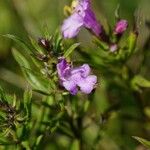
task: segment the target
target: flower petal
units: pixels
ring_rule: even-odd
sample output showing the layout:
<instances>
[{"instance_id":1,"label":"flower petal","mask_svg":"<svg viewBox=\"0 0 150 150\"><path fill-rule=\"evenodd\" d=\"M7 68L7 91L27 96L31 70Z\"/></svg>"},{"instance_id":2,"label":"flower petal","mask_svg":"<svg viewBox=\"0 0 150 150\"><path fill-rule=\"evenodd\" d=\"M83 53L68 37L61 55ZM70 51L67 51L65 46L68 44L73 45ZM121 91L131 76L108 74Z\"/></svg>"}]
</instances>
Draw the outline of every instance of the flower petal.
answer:
<instances>
[{"instance_id":1,"label":"flower petal","mask_svg":"<svg viewBox=\"0 0 150 150\"><path fill-rule=\"evenodd\" d=\"M72 95L76 95L78 91L76 84L72 81L66 81L62 83L64 84L63 85L67 91L68 90Z\"/></svg>"},{"instance_id":2,"label":"flower petal","mask_svg":"<svg viewBox=\"0 0 150 150\"><path fill-rule=\"evenodd\" d=\"M95 75L91 75L86 78L82 80L78 83L78 85L80 88L81 92L85 93L86 94L90 94L94 88L94 87L97 82L97 77Z\"/></svg>"},{"instance_id":3,"label":"flower petal","mask_svg":"<svg viewBox=\"0 0 150 150\"><path fill-rule=\"evenodd\" d=\"M64 37L65 38L72 38L76 36L79 32L81 27L83 24L83 19L80 15L79 17L79 14L75 13L73 14L68 18L65 20L62 26L61 30Z\"/></svg>"},{"instance_id":4,"label":"flower petal","mask_svg":"<svg viewBox=\"0 0 150 150\"><path fill-rule=\"evenodd\" d=\"M79 72L77 72L73 74L72 73L69 80L74 81L75 84L76 82L76 84L80 82L82 79L81 73Z\"/></svg>"},{"instance_id":5,"label":"flower petal","mask_svg":"<svg viewBox=\"0 0 150 150\"><path fill-rule=\"evenodd\" d=\"M74 68L71 72L72 76L74 74L80 73L80 76L84 77L84 78L88 76L90 74L91 70L88 64L85 64L80 67Z\"/></svg>"},{"instance_id":6,"label":"flower petal","mask_svg":"<svg viewBox=\"0 0 150 150\"><path fill-rule=\"evenodd\" d=\"M86 10L85 13L86 14L84 18L84 23L85 27L91 30L95 35L99 36L102 31L102 27L101 26L96 19L95 15L91 9L90 8Z\"/></svg>"},{"instance_id":7,"label":"flower petal","mask_svg":"<svg viewBox=\"0 0 150 150\"><path fill-rule=\"evenodd\" d=\"M84 10L85 10L90 7L90 1L92 0L79 0L80 7L81 5Z\"/></svg>"},{"instance_id":8,"label":"flower petal","mask_svg":"<svg viewBox=\"0 0 150 150\"><path fill-rule=\"evenodd\" d=\"M87 64L82 65L81 68L85 71L82 71L82 76L85 77L86 77L90 74L91 70L90 66Z\"/></svg>"},{"instance_id":9,"label":"flower petal","mask_svg":"<svg viewBox=\"0 0 150 150\"><path fill-rule=\"evenodd\" d=\"M121 20L117 22L114 30L115 34L121 34L127 30L128 24L127 20Z\"/></svg>"},{"instance_id":10,"label":"flower petal","mask_svg":"<svg viewBox=\"0 0 150 150\"><path fill-rule=\"evenodd\" d=\"M59 61L58 65L57 63L57 71L60 78L61 79L65 78L65 77L69 76L71 67L70 66L64 58L61 58Z\"/></svg>"},{"instance_id":11,"label":"flower petal","mask_svg":"<svg viewBox=\"0 0 150 150\"><path fill-rule=\"evenodd\" d=\"M85 17L86 13L85 15L85 10L89 8L90 6L90 4L89 0L79 0L76 6L75 7L74 12L79 14L80 16Z\"/></svg>"}]
</instances>

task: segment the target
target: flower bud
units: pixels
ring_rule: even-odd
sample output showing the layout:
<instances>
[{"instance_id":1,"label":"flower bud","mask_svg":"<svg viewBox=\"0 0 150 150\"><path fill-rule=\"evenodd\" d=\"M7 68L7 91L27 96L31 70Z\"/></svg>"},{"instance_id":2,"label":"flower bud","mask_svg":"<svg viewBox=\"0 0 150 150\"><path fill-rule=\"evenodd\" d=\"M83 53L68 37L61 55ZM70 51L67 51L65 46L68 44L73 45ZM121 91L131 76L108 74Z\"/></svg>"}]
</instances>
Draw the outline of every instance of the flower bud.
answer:
<instances>
[{"instance_id":1,"label":"flower bud","mask_svg":"<svg viewBox=\"0 0 150 150\"><path fill-rule=\"evenodd\" d=\"M111 44L110 46L110 50L112 53L116 52L118 48L117 44Z\"/></svg>"},{"instance_id":2,"label":"flower bud","mask_svg":"<svg viewBox=\"0 0 150 150\"><path fill-rule=\"evenodd\" d=\"M128 26L128 22L125 20L121 20L117 22L115 27L114 32L116 34L124 34L122 33L126 31Z\"/></svg>"},{"instance_id":3,"label":"flower bud","mask_svg":"<svg viewBox=\"0 0 150 150\"><path fill-rule=\"evenodd\" d=\"M48 57L46 55L37 53L36 56L37 59L41 61L46 62L48 61Z\"/></svg>"},{"instance_id":4,"label":"flower bud","mask_svg":"<svg viewBox=\"0 0 150 150\"><path fill-rule=\"evenodd\" d=\"M50 46L50 41L44 38L39 38L38 40L38 44L47 50L49 50Z\"/></svg>"}]
</instances>

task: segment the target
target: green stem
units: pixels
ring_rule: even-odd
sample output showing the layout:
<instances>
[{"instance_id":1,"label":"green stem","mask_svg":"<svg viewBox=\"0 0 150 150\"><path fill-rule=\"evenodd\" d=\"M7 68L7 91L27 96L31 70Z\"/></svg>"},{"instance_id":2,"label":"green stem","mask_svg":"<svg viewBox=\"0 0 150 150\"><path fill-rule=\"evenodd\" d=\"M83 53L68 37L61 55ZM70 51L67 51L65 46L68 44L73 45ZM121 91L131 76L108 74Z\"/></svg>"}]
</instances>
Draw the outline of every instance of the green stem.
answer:
<instances>
[{"instance_id":1,"label":"green stem","mask_svg":"<svg viewBox=\"0 0 150 150\"><path fill-rule=\"evenodd\" d=\"M72 111L72 115L71 116L69 115L68 114L70 127L74 135L75 139L77 139L78 140L80 144L79 145L79 149L82 150L83 148L83 141L82 137L83 123L83 114L81 117L80 115L76 118L74 117L73 110ZM70 106L72 106L72 102L71 104L72 100L72 98L73 97L69 96L69 103L71 103ZM79 107L79 105L76 105L76 107ZM76 110L76 111L81 109L78 109L80 108L74 110ZM78 114L79 114L79 112L75 112Z\"/></svg>"}]
</instances>

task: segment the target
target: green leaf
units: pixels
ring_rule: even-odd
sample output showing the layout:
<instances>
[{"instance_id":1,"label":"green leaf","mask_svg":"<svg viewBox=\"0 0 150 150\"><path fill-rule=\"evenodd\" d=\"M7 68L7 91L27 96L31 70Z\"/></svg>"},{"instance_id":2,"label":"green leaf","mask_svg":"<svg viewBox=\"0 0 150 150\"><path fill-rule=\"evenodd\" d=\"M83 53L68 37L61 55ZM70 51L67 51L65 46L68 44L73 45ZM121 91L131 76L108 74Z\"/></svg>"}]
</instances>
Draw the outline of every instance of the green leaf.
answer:
<instances>
[{"instance_id":1,"label":"green leaf","mask_svg":"<svg viewBox=\"0 0 150 150\"><path fill-rule=\"evenodd\" d=\"M33 47L31 49L31 46L30 46L21 39L18 37L14 35L8 34L5 35L3 35L3 37L7 37L7 38L11 39L21 46L28 54L33 53L33 54L37 51L41 53L41 54L45 53L42 51L44 51L40 46L39 47L37 43L34 39L30 38L31 43ZM39 66L38 67L42 65L36 60L36 59L32 57L32 59L35 65ZM34 51L33 49L34 47Z\"/></svg>"},{"instance_id":2,"label":"green leaf","mask_svg":"<svg viewBox=\"0 0 150 150\"><path fill-rule=\"evenodd\" d=\"M31 150L29 143L29 141L24 141L20 144L27 150Z\"/></svg>"},{"instance_id":3,"label":"green leaf","mask_svg":"<svg viewBox=\"0 0 150 150\"><path fill-rule=\"evenodd\" d=\"M11 145L16 144L14 143L2 138L2 140L0 137L0 145Z\"/></svg>"},{"instance_id":4,"label":"green leaf","mask_svg":"<svg viewBox=\"0 0 150 150\"><path fill-rule=\"evenodd\" d=\"M50 79L49 81L46 77L45 79L41 74L38 74L34 71L33 70L30 65L28 61L21 53L14 49L13 50L12 52L14 57L21 67L23 73L26 78L31 85L35 90L40 91L44 93L50 94L51 93L50 89L51 91L51 84Z\"/></svg>"},{"instance_id":5,"label":"green leaf","mask_svg":"<svg viewBox=\"0 0 150 150\"><path fill-rule=\"evenodd\" d=\"M53 45L53 51L55 54L59 54L61 52L62 48L62 36L59 31L60 30L56 30L55 34L51 37L51 41Z\"/></svg>"},{"instance_id":6,"label":"green leaf","mask_svg":"<svg viewBox=\"0 0 150 150\"><path fill-rule=\"evenodd\" d=\"M43 137L43 135L41 135L37 137L35 145L38 146L40 143Z\"/></svg>"},{"instance_id":7,"label":"green leaf","mask_svg":"<svg viewBox=\"0 0 150 150\"><path fill-rule=\"evenodd\" d=\"M72 133L71 129L68 128L68 126L61 125L60 127L59 125L59 129L61 132L62 133L65 135L69 136L70 137L74 137L73 133Z\"/></svg>"},{"instance_id":8,"label":"green leaf","mask_svg":"<svg viewBox=\"0 0 150 150\"><path fill-rule=\"evenodd\" d=\"M118 50L118 52L116 56L116 60L120 61L120 60L124 61L128 59L135 51L136 49L136 45L137 37L136 33L132 32L131 32L128 37L126 41L124 46L120 46L122 47Z\"/></svg>"},{"instance_id":9,"label":"green leaf","mask_svg":"<svg viewBox=\"0 0 150 150\"><path fill-rule=\"evenodd\" d=\"M136 136L134 136L132 137L141 143L141 144L148 148L150 148L150 141L147 140Z\"/></svg>"},{"instance_id":10,"label":"green leaf","mask_svg":"<svg viewBox=\"0 0 150 150\"><path fill-rule=\"evenodd\" d=\"M136 75L131 81L131 87L136 90L140 90L140 87L145 88L150 88L150 81L149 81L140 75Z\"/></svg>"},{"instance_id":11,"label":"green leaf","mask_svg":"<svg viewBox=\"0 0 150 150\"><path fill-rule=\"evenodd\" d=\"M6 113L1 110L3 109L0 109L0 122L1 124L4 120L5 122L6 114Z\"/></svg>"},{"instance_id":12,"label":"green leaf","mask_svg":"<svg viewBox=\"0 0 150 150\"><path fill-rule=\"evenodd\" d=\"M73 44L69 49L67 49L64 55L65 59L66 58L77 48L80 44L81 43L77 43Z\"/></svg>"},{"instance_id":13,"label":"green leaf","mask_svg":"<svg viewBox=\"0 0 150 150\"><path fill-rule=\"evenodd\" d=\"M55 126L51 128L50 131L52 133L53 133L57 130L58 126Z\"/></svg>"},{"instance_id":14,"label":"green leaf","mask_svg":"<svg viewBox=\"0 0 150 150\"><path fill-rule=\"evenodd\" d=\"M26 90L24 93L24 102L25 104L29 104L31 101L32 95L32 91L30 90Z\"/></svg>"},{"instance_id":15,"label":"green leaf","mask_svg":"<svg viewBox=\"0 0 150 150\"><path fill-rule=\"evenodd\" d=\"M35 73L37 72L33 72L31 69L23 68L22 67L23 73L24 71L25 77L26 77L28 81L31 85L33 88L33 90L38 91L41 93L44 93L48 95L53 91L51 91L52 89L52 84L50 80L46 78L45 79L42 75Z\"/></svg>"},{"instance_id":16,"label":"green leaf","mask_svg":"<svg viewBox=\"0 0 150 150\"><path fill-rule=\"evenodd\" d=\"M32 48L26 43L21 39L18 37L14 35L8 34L4 35L1 36L6 37L10 39L11 39L21 46L23 49L27 51L27 53L32 52L33 52Z\"/></svg>"},{"instance_id":17,"label":"green leaf","mask_svg":"<svg viewBox=\"0 0 150 150\"><path fill-rule=\"evenodd\" d=\"M30 69L30 67L29 63L21 53L15 49L14 50L13 48L12 53L15 59L21 67L28 68Z\"/></svg>"},{"instance_id":18,"label":"green leaf","mask_svg":"<svg viewBox=\"0 0 150 150\"><path fill-rule=\"evenodd\" d=\"M51 37L48 26L47 25L46 23L43 27L43 34L45 38L50 40L51 38Z\"/></svg>"},{"instance_id":19,"label":"green leaf","mask_svg":"<svg viewBox=\"0 0 150 150\"><path fill-rule=\"evenodd\" d=\"M70 150L80 150L80 144L78 140L76 139L75 139L72 144Z\"/></svg>"},{"instance_id":20,"label":"green leaf","mask_svg":"<svg viewBox=\"0 0 150 150\"><path fill-rule=\"evenodd\" d=\"M37 68L43 68L43 62L39 61L35 56L36 55L31 55L31 57L32 61Z\"/></svg>"},{"instance_id":21,"label":"green leaf","mask_svg":"<svg viewBox=\"0 0 150 150\"><path fill-rule=\"evenodd\" d=\"M30 39L31 43L35 50L36 51L40 53L41 54L45 54L46 51L41 47L39 46L37 41L30 37Z\"/></svg>"},{"instance_id":22,"label":"green leaf","mask_svg":"<svg viewBox=\"0 0 150 150\"><path fill-rule=\"evenodd\" d=\"M132 32L131 32L128 38L127 47L128 45L128 56L129 56L135 51L136 45L137 37L136 33Z\"/></svg>"},{"instance_id":23,"label":"green leaf","mask_svg":"<svg viewBox=\"0 0 150 150\"><path fill-rule=\"evenodd\" d=\"M6 97L5 93L1 87L0 88L0 101L6 102Z\"/></svg>"},{"instance_id":24,"label":"green leaf","mask_svg":"<svg viewBox=\"0 0 150 150\"><path fill-rule=\"evenodd\" d=\"M24 107L26 111L26 115L28 119L29 118L31 117L31 105L32 91L30 90L26 90L24 93Z\"/></svg>"},{"instance_id":25,"label":"green leaf","mask_svg":"<svg viewBox=\"0 0 150 150\"><path fill-rule=\"evenodd\" d=\"M109 45L106 43L102 41L96 37L94 37L93 41L97 46L103 50L109 50Z\"/></svg>"}]
</instances>

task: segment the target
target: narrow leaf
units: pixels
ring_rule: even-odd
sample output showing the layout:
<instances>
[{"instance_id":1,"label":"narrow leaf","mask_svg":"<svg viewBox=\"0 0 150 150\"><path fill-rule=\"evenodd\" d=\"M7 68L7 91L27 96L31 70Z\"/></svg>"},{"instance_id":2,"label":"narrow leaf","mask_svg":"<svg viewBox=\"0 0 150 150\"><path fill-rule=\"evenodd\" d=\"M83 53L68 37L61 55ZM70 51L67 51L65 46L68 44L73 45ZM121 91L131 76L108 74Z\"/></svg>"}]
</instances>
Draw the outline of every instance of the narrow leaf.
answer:
<instances>
[{"instance_id":1,"label":"narrow leaf","mask_svg":"<svg viewBox=\"0 0 150 150\"><path fill-rule=\"evenodd\" d=\"M24 93L24 107L26 111L26 115L28 119L29 118L31 117L31 105L32 91L30 90L26 90Z\"/></svg>"},{"instance_id":2,"label":"narrow leaf","mask_svg":"<svg viewBox=\"0 0 150 150\"><path fill-rule=\"evenodd\" d=\"M136 136L134 136L132 137L141 143L141 144L148 148L150 148L150 141L147 140Z\"/></svg>"},{"instance_id":3,"label":"narrow leaf","mask_svg":"<svg viewBox=\"0 0 150 150\"><path fill-rule=\"evenodd\" d=\"M136 45L137 37L136 33L132 32L131 32L128 38L128 42L127 45L129 46L128 51L129 51L129 55L130 55L134 52Z\"/></svg>"},{"instance_id":4,"label":"narrow leaf","mask_svg":"<svg viewBox=\"0 0 150 150\"><path fill-rule=\"evenodd\" d=\"M45 54L45 50L41 47L39 46L37 41L30 37L30 39L31 43L35 50L36 51L41 54Z\"/></svg>"},{"instance_id":5,"label":"narrow leaf","mask_svg":"<svg viewBox=\"0 0 150 150\"><path fill-rule=\"evenodd\" d=\"M1 36L6 37L10 39L11 39L21 46L21 47L29 53L29 52L33 52L30 46L21 39L18 37L14 35L8 34L4 35Z\"/></svg>"},{"instance_id":6,"label":"narrow leaf","mask_svg":"<svg viewBox=\"0 0 150 150\"><path fill-rule=\"evenodd\" d=\"M132 79L131 84L132 88L136 90L139 90L140 87L145 88L150 88L150 81L149 81L140 75L137 75Z\"/></svg>"},{"instance_id":7,"label":"narrow leaf","mask_svg":"<svg viewBox=\"0 0 150 150\"><path fill-rule=\"evenodd\" d=\"M36 74L35 70L34 72L30 65L28 61L21 53L14 49L13 50L12 52L14 57L21 67L23 73L25 77L26 77L28 81L35 90L41 91L45 93L50 94L51 84L49 83L51 83L48 79L44 78L41 74Z\"/></svg>"},{"instance_id":8,"label":"narrow leaf","mask_svg":"<svg viewBox=\"0 0 150 150\"><path fill-rule=\"evenodd\" d=\"M81 43L77 43L73 44L68 50L67 49L64 55L65 59L66 58L77 48L80 44Z\"/></svg>"},{"instance_id":9,"label":"narrow leaf","mask_svg":"<svg viewBox=\"0 0 150 150\"><path fill-rule=\"evenodd\" d=\"M95 37L94 37L93 41L97 46L103 50L109 50L109 45L106 43Z\"/></svg>"}]
</instances>

